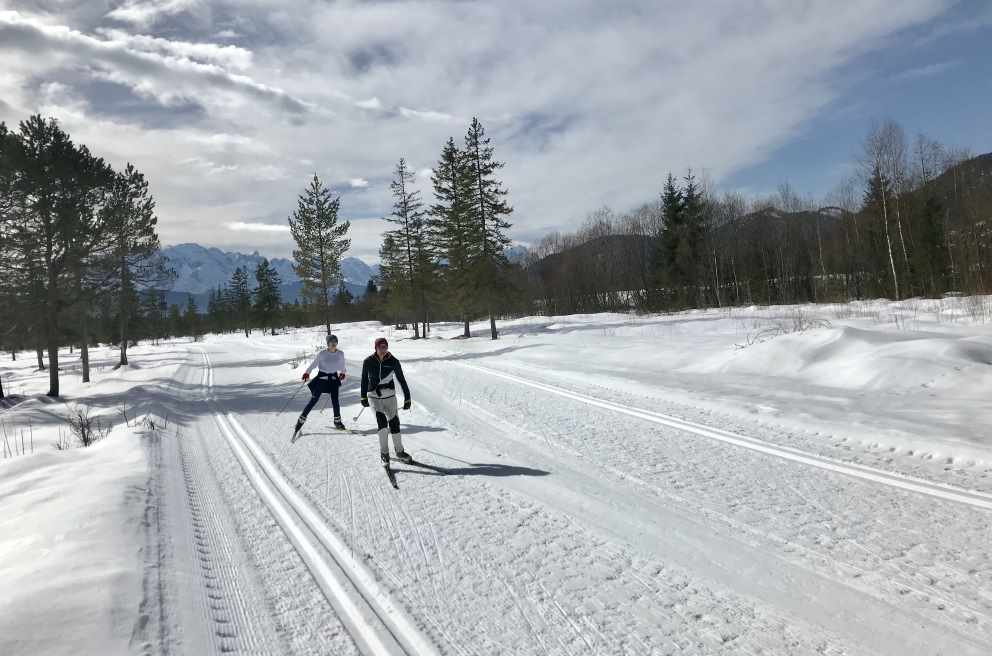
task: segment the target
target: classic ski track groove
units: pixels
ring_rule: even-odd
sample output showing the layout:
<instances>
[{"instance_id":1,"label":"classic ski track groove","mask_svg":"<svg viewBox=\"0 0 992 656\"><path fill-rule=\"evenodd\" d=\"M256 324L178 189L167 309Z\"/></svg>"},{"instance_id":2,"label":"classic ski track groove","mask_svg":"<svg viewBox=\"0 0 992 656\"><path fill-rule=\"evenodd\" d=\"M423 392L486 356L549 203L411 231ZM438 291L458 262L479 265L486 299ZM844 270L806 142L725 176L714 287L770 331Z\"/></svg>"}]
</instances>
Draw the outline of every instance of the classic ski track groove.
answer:
<instances>
[{"instance_id":1,"label":"classic ski track groove","mask_svg":"<svg viewBox=\"0 0 992 656\"><path fill-rule=\"evenodd\" d=\"M763 440L722 430L664 414L602 400L552 385L534 381L476 364L458 363L465 367L546 392L623 414L772 456L899 489L940 499L964 504L985 510L992 510L992 494L968 490L852 463L847 463L784 446L776 445Z\"/></svg>"},{"instance_id":2,"label":"classic ski track groove","mask_svg":"<svg viewBox=\"0 0 992 656\"><path fill-rule=\"evenodd\" d=\"M380 584L370 570L351 555L350 549L331 530L315 508L302 497L231 413L224 412L213 397L213 371L208 354L204 349L205 369L203 380L216 423L241 464L246 475L308 568L322 592L337 612L363 654L376 655L440 656L438 649Z\"/></svg>"}]
</instances>

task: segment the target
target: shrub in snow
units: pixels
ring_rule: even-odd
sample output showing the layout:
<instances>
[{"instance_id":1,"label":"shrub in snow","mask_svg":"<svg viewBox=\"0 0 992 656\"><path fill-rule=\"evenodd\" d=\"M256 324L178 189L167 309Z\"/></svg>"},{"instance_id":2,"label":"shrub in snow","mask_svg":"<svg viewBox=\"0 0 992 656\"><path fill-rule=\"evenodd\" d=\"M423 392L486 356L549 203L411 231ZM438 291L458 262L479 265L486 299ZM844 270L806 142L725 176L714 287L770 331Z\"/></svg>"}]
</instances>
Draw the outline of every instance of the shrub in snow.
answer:
<instances>
[{"instance_id":1,"label":"shrub in snow","mask_svg":"<svg viewBox=\"0 0 992 656\"><path fill-rule=\"evenodd\" d=\"M110 432L111 426L105 426L98 416L91 416L89 407L77 405L70 407L66 420L72 433L75 437L80 446L87 447L96 441L105 437Z\"/></svg>"}]
</instances>

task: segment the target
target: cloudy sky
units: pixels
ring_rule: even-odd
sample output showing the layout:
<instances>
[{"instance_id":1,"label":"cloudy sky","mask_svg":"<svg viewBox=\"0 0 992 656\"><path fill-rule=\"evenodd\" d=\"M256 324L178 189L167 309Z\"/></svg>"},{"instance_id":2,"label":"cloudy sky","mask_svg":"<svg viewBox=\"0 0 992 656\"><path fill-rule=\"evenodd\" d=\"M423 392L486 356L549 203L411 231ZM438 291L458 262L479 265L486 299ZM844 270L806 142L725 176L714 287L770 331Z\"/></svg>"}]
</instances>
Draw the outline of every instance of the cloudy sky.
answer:
<instances>
[{"instance_id":1,"label":"cloudy sky","mask_svg":"<svg viewBox=\"0 0 992 656\"><path fill-rule=\"evenodd\" d=\"M992 56L992 3L945 0L713 0L704 2L564 0L478 2L311 0L0 0L0 120L15 124L35 111L58 118L73 137L118 166L130 160L149 177L157 202L163 243L188 242L287 257L292 247L285 220L314 171L342 196L342 215L352 220L353 255L375 262L392 169L401 155L419 172L426 193L430 169L448 135L460 140L472 116L479 116L495 144L514 210L512 238L526 244L555 229L573 230L591 210L604 205L623 211L655 197L667 170L701 169L720 188L755 194L773 192L781 181L819 197L842 178L872 119L894 117L912 134L921 130L945 142L983 152L992 150Z\"/></svg>"}]
</instances>

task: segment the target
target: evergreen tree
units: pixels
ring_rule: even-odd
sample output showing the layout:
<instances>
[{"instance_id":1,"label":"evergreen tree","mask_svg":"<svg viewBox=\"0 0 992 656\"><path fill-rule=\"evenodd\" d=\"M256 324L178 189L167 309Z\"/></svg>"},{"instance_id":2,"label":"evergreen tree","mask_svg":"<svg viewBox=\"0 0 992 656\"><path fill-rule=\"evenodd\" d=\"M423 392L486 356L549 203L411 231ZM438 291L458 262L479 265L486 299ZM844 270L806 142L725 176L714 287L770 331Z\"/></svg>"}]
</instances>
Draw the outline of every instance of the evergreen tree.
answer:
<instances>
[{"instance_id":1,"label":"evergreen tree","mask_svg":"<svg viewBox=\"0 0 992 656\"><path fill-rule=\"evenodd\" d=\"M495 307L507 282L506 271L508 263L503 252L510 241L506 234L511 224L504 218L513 212L506 200L507 192L494 174L505 164L494 159L494 150L478 118L473 119L465 137L465 151L467 174L471 179L471 189L468 202L471 231L478 257L473 265L477 298L489 315L492 339L497 339L495 316Z\"/></svg>"},{"instance_id":2,"label":"evergreen tree","mask_svg":"<svg viewBox=\"0 0 992 656\"><path fill-rule=\"evenodd\" d=\"M407 301L410 297L408 278L406 274L406 266L405 255L392 235L387 233L380 248L380 268L379 281L384 290L383 295L383 309L394 324L399 325L400 319L408 310Z\"/></svg>"},{"instance_id":3,"label":"evergreen tree","mask_svg":"<svg viewBox=\"0 0 992 656\"><path fill-rule=\"evenodd\" d=\"M681 291L684 281L680 275L679 258L682 237L685 232L685 201L682 191L677 185L674 177L668 173L661 198L663 225L658 241L656 278L658 286L669 289L675 299L681 299L682 295Z\"/></svg>"},{"instance_id":4,"label":"evergreen tree","mask_svg":"<svg viewBox=\"0 0 992 656\"><path fill-rule=\"evenodd\" d=\"M247 338L250 334L250 323L252 304L252 295L249 286L247 268L237 267L233 273L228 288L228 292L230 305L238 324L244 331Z\"/></svg>"},{"instance_id":5,"label":"evergreen tree","mask_svg":"<svg viewBox=\"0 0 992 656\"><path fill-rule=\"evenodd\" d=\"M344 310L352 304L354 300L354 296L347 288L343 281L341 282L335 296L334 303Z\"/></svg>"},{"instance_id":6,"label":"evergreen tree","mask_svg":"<svg viewBox=\"0 0 992 656\"><path fill-rule=\"evenodd\" d=\"M168 308L167 319L168 332L166 336L173 337L180 336L184 331L183 321L179 306L175 304L170 304Z\"/></svg>"},{"instance_id":7,"label":"evergreen tree","mask_svg":"<svg viewBox=\"0 0 992 656\"><path fill-rule=\"evenodd\" d=\"M298 206L289 220L290 229L297 247L293 252L294 270L303 283L303 296L315 301L329 335L331 331L330 314L331 293L340 277L340 264L342 256L350 246L350 239L346 238L350 225L349 221L338 222L338 213L340 205L340 197L333 197L315 173L309 187L298 199Z\"/></svg>"},{"instance_id":8,"label":"evergreen tree","mask_svg":"<svg viewBox=\"0 0 992 656\"><path fill-rule=\"evenodd\" d=\"M118 367L128 364L127 349L135 288L140 285L163 285L174 275L156 255L160 248L159 238L156 232L157 219L154 213L155 203L149 191L148 181L129 162L124 171L115 177L105 210L111 230L112 253L108 259L108 266L112 280L112 287L117 297L119 324L120 356Z\"/></svg>"},{"instance_id":9,"label":"evergreen tree","mask_svg":"<svg viewBox=\"0 0 992 656\"><path fill-rule=\"evenodd\" d=\"M268 327L271 334L275 334L274 324L279 314L281 306L281 294L280 290L281 282L279 274L265 257L256 267L255 276L257 285L254 290L255 304L255 311L262 328Z\"/></svg>"},{"instance_id":10,"label":"evergreen tree","mask_svg":"<svg viewBox=\"0 0 992 656\"><path fill-rule=\"evenodd\" d=\"M401 158L395 170L395 178L391 184L394 200L393 213L384 219L398 227L386 233L400 250L404 259L403 268L404 286L392 289L403 296L404 305L414 313L414 337L419 338L418 320L423 318L426 325L426 290L431 275L432 263L429 253L426 213L420 199L420 192L414 189L415 174L406 167L405 159Z\"/></svg>"},{"instance_id":11,"label":"evergreen tree","mask_svg":"<svg viewBox=\"0 0 992 656\"><path fill-rule=\"evenodd\" d=\"M441 276L445 297L463 323L463 337L471 337L470 322L471 314L474 310L476 297L473 266L481 257L480 242L474 239L473 224L469 206L472 188L472 177L465 153L457 148L453 138L448 138L432 176L435 202L431 207L430 236L433 251L442 263Z\"/></svg>"},{"instance_id":12,"label":"evergreen tree","mask_svg":"<svg viewBox=\"0 0 992 656\"><path fill-rule=\"evenodd\" d=\"M200 337L202 333L201 328L201 319L195 299L192 294L187 294L187 303L183 317L186 329L190 335L194 338L194 341L200 341Z\"/></svg>"}]
</instances>

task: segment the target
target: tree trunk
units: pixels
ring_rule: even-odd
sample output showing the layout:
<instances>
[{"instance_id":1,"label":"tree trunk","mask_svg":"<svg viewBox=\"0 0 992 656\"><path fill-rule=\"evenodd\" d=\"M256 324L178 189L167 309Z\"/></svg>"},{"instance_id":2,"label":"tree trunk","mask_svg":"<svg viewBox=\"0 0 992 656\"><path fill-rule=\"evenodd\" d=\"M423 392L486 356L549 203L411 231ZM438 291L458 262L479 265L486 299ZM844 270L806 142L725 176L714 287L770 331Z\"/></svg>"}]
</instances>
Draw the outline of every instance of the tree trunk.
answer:
<instances>
[{"instance_id":1,"label":"tree trunk","mask_svg":"<svg viewBox=\"0 0 992 656\"><path fill-rule=\"evenodd\" d=\"M49 372L50 386L47 396L52 397L59 397L59 378L58 343L59 335L58 312L58 280L53 269L49 266L46 316L46 338L49 361Z\"/></svg>"},{"instance_id":2,"label":"tree trunk","mask_svg":"<svg viewBox=\"0 0 992 656\"><path fill-rule=\"evenodd\" d=\"M492 340L497 340L498 336L494 314L490 310L489 317L490 319L491 337Z\"/></svg>"},{"instance_id":3,"label":"tree trunk","mask_svg":"<svg viewBox=\"0 0 992 656\"><path fill-rule=\"evenodd\" d=\"M466 317L464 319L464 323L463 338L470 338L471 336L469 319Z\"/></svg>"},{"instance_id":4,"label":"tree trunk","mask_svg":"<svg viewBox=\"0 0 992 656\"><path fill-rule=\"evenodd\" d=\"M121 306L120 329L120 359L117 367L128 366L127 349L128 338L127 335L127 314L126 301L122 299Z\"/></svg>"},{"instance_id":5,"label":"tree trunk","mask_svg":"<svg viewBox=\"0 0 992 656\"><path fill-rule=\"evenodd\" d=\"M882 197L883 219L889 260L893 279L895 298L896 301L900 300L898 276L894 262L894 259L887 215L887 203L883 192Z\"/></svg>"},{"instance_id":6,"label":"tree trunk","mask_svg":"<svg viewBox=\"0 0 992 656\"><path fill-rule=\"evenodd\" d=\"M90 383L90 371L89 362L88 343L90 338L89 334L88 315L84 310L81 320L81 330L82 336L80 350L82 365L82 383Z\"/></svg>"},{"instance_id":7,"label":"tree trunk","mask_svg":"<svg viewBox=\"0 0 992 656\"><path fill-rule=\"evenodd\" d=\"M46 367L44 363L43 350L41 346L37 346L36 349L37 358L38 366L38 371L44 371Z\"/></svg>"},{"instance_id":8,"label":"tree trunk","mask_svg":"<svg viewBox=\"0 0 992 656\"><path fill-rule=\"evenodd\" d=\"M52 397L59 397L58 356L58 345L57 336L54 330L49 330L48 344L47 346L49 361L49 371L50 387L47 396Z\"/></svg>"},{"instance_id":9,"label":"tree trunk","mask_svg":"<svg viewBox=\"0 0 992 656\"><path fill-rule=\"evenodd\" d=\"M0 399L1 399L5 398L2 381L2 376L0 376Z\"/></svg>"}]
</instances>

